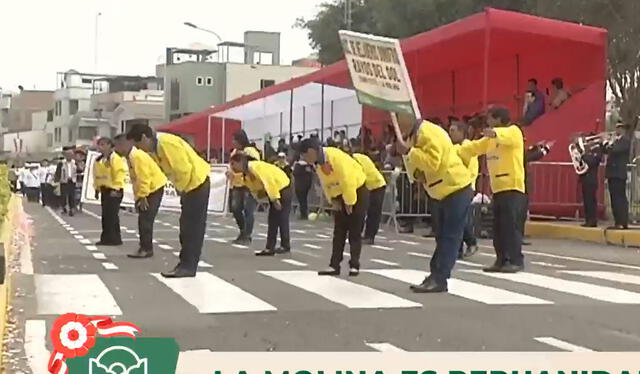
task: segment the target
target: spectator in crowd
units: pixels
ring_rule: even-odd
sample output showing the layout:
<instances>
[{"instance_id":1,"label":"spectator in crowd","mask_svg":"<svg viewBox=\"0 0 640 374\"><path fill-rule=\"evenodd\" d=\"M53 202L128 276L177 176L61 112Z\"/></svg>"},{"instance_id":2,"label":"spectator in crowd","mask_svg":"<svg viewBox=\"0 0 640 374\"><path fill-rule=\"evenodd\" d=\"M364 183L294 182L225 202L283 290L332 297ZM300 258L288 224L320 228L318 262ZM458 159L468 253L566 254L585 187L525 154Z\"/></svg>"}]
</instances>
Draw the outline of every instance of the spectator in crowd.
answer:
<instances>
[{"instance_id":1,"label":"spectator in crowd","mask_svg":"<svg viewBox=\"0 0 640 374\"><path fill-rule=\"evenodd\" d=\"M313 165L308 164L302 157L294 164L293 173L294 189L299 205L300 220L308 220L308 195L312 186L313 178Z\"/></svg>"},{"instance_id":2,"label":"spectator in crowd","mask_svg":"<svg viewBox=\"0 0 640 374\"><path fill-rule=\"evenodd\" d=\"M254 214L257 203L244 184L244 176L240 173L235 173L230 169L226 176L232 180L231 203L231 210L233 214L240 231L238 237L234 240L234 244L250 244L252 240L252 235L254 223ZM255 147L251 146L246 133L242 129L234 134L233 139L234 150L231 155L241 152L246 154L253 159L257 160L261 159L259 152Z\"/></svg>"},{"instance_id":3,"label":"spectator in crowd","mask_svg":"<svg viewBox=\"0 0 640 374\"><path fill-rule=\"evenodd\" d=\"M274 162L274 164L284 171L288 178L291 178L292 173L292 169L287 160L287 156L285 152L281 152L277 154L277 158Z\"/></svg>"},{"instance_id":4,"label":"spectator in crowd","mask_svg":"<svg viewBox=\"0 0 640 374\"><path fill-rule=\"evenodd\" d=\"M545 113L545 100L544 95L537 87L538 81L534 78L528 80L528 88L525 96L523 114L523 119L522 124L525 126L529 125L535 121L539 117Z\"/></svg>"},{"instance_id":5,"label":"spectator in crowd","mask_svg":"<svg viewBox=\"0 0 640 374\"><path fill-rule=\"evenodd\" d=\"M582 160L588 167L587 171L579 176L582 191L585 222L582 226L585 227L597 227L597 200L598 178L598 170L602 157L602 151L599 144L587 143L585 147L585 152L582 156Z\"/></svg>"},{"instance_id":6,"label":"spectator in crowd","mask_svg":"<svg viewBox=\"0 0 640 374\"><path fill-rule=\"evenodd\" d=\"M53 176L53 172L50 167L49 160L43 159L40 164L40 169L39 167L38 173L40 181L41 197L41 202L43 207L48 205L51 199L52 189L50 183Z\"/></svg>"},{"instance_id":7,"label":"spectator in crowd","mask_svg":"<svg viewBox=\"0 0 640 374\"><path fill-rule=\"evenodd\" d=\"M553 86L551 101L550 105L552 109L558 109L563 103L569 99L570 95L568 91L564 89L564 84L562 78L554 78L551 82L552 88Z\"/></svg>"},{"instance_id":8,"label":"spectator in crowd","mask_svg":"<svg viewBox=\"0 0 640 374\"><path fill-rule=\"evenodd\" d=\"M65 146L63 149L63 154L64 158L58 165L59 167L56 171L56 176L55 181L60 183L61 196L62 198L61 204L63 213L67 213L71 216L73 216L75 212L76 206L75 191L77 179L77 170L76 161L74 158L74 147L70 146Z\"/></svg>"},{"instance_id":9,"label":"spectator in crowd","mask_svg":"<svg viewBox=\"0 0 640 374\"><path fill-rule=\"evenodd\" d=\"M39 172L37 163L27 163L26 167L23 170L20 175L20 182L24 187L23 192L26 196L29 202L38 202L40 195L40 183Z\"/></svg>"},{"instance_id":10,"label":"spectator in crowd","mask_svg":"<svg viewBox=\"0 0 640 374\"><path fill-rule=\"evenodd\" d=\"M608 154L605 171L610 195L611 206L615 224L610 229L628 229L628 213L629 205L626 193L627 171L627 165L631 144L631 140L627 133L629 129L627 125L620 121L616 124L615 138L611 140L607 140L603 141L604 153Z\"/></svg>"},{"instance_id":11,"label":"spectator in crowd","mask_svg":"<svg viewBox=\"0 0 640 374\"><path fill-rule=\"evenodd\" d=\"M84 177L86 165L86 154L84 150L80 149L76 149L74 152L74 156L76 161L77 171L77 178L75 188L74 197L79 211L82 212L81 194Z\"/></svg>"},{"instance_id":12,"label":"spectator in crowd","mask_svg":"<svg viewBox=\"0 0 640 374\"><path fill-rule=\"evenodd\" d=\"M278 154L281 153L285 153L285 155L288 151L288 148L286 144L286 142L284 138L280 138L278 142L278 146L276 151Z\"/></svg>"}]
</instances>

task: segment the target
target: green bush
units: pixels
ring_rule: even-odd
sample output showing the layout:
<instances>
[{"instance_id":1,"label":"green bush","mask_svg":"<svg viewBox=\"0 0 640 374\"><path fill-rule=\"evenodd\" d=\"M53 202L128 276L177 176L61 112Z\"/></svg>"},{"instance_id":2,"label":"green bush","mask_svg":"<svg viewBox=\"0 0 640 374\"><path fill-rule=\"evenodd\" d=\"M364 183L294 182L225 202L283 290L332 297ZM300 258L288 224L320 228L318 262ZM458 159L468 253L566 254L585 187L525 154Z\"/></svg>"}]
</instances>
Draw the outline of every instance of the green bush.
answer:
<instances>
[{"instance_id":1,"label":"green bush","mask_svg":"<svg viewBox=\"0 0 640 374\"><path fill-rule=\"evenodd\" d=\"M8 169L7 165L0 165L0 223L4 222L7 212L8 208L8 204L11 196L11 193L8 176Z\"/></svg>"}]
</instances>

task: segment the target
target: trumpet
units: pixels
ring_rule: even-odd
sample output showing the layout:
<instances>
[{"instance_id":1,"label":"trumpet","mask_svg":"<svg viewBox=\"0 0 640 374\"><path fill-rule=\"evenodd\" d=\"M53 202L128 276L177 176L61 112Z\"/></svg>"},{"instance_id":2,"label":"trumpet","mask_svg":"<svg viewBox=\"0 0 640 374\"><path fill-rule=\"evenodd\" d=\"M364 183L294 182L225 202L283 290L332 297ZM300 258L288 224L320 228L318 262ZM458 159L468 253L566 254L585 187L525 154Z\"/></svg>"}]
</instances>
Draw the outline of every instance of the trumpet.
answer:
<instances>
[{"instance_id":1,"label":"trumpet","mask_svg":"<svg viewBox=\"0 0 640 374\"><path fill-rule=\"evenodd\" d=\"M615 131L610 131L608 132L603 132L595 135L589 136L584 137L584 143L589 146L600 144L605 146L613 143L619 137Z\"/></svg>"},{"instance_id":2,"label":"trumpet","mask_svg":"<svg viewBox=\"0 0 640 374\"><path fill-rule=\"evenodd\" d=\"M585 174L589 169L588 165L583 160L583 156L587 151L595 146L600 145L607 147L609 146L619 138L615 131L605 132L589 136L579 135L570 143L568 148L573 165L576 172L579 175Z\"/></svg>"}]
</instances>

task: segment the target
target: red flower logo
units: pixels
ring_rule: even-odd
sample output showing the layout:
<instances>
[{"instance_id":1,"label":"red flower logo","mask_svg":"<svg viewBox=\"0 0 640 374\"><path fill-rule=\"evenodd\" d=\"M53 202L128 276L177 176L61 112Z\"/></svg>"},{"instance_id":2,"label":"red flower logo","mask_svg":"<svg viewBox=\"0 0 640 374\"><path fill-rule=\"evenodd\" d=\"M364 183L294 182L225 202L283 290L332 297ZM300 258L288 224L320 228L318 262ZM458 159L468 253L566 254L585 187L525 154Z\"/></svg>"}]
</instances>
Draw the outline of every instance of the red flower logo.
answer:
<instances>
[{"instance_id":1,"label":"red flower logo","mask_svg":"<svg viewBox=\"0 0 640 374\"><path fill-rule=\"evenodd\" d=\"M51 332L51 339L53 344L54 350L64 355L64 357L69 359L86 355L95 343L97 330L91 319L85 316L72 313L68 313L58 318L55 322Z\"/></svg>"}]
</instances>

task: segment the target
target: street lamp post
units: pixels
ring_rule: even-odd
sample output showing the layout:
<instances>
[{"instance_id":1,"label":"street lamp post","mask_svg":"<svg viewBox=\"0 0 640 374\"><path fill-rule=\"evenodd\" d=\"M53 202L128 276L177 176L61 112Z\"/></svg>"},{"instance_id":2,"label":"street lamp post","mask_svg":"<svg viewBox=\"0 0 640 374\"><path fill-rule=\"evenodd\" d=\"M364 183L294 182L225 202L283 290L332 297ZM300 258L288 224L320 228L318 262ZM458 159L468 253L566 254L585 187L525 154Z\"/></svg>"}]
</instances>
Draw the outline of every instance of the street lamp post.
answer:
<instances>
[{"instance_id":1,"label":"street lamp post","mask_svg":"<svg viewBox=\"0 0 640 374\"><path fill-rule=\"evenodd\" d=\"M95 20L94 39L94 72L97 72L98 64L98 27L99 17L102 15L101 12L97 12L95 16Z\"/></svg>"},{"instance_id":2,"label":"street lamp post","mask_svg":"<svg viewBox=\"0 0 640 374\"><path fill-rule=\"evenodd\" d=\"M184 22L183 24L188 27L192 28L205 32L212 34L218 39L220 43L222 43L222 39L217 33L213 31L208 29L202 28L190 22Z\"/></svg>"}]
</instances>

